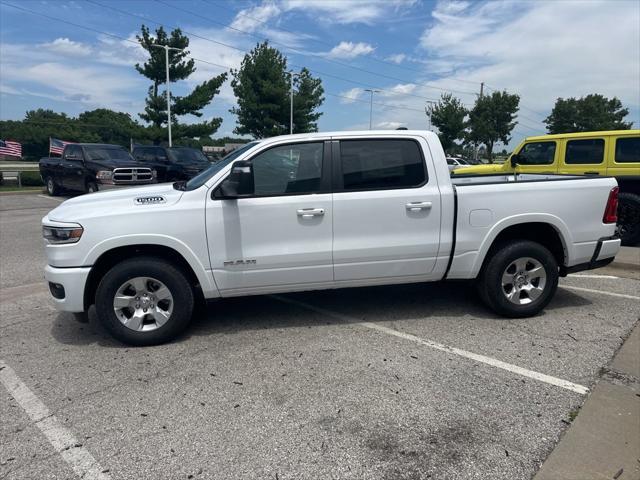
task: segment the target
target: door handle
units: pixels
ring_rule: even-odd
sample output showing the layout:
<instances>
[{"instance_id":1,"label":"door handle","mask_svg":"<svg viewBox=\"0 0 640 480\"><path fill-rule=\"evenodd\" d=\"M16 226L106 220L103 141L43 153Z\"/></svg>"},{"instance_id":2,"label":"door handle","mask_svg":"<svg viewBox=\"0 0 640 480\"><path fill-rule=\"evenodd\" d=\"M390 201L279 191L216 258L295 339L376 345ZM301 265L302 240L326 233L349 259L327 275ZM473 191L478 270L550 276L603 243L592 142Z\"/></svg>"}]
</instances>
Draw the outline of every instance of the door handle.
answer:
<instances>
[{"instance_id":1,"label":"door handle","mask_svg":"<svg viewBox=\"0 0 640 480\"><path fill-rule=\"evenodd\" d=\"M599 172L595 171L587 171L583 173L586 175L599 175Z\"/></svg>"},{"instance_id":2,"label":"door handle","mask_svg":"<svg viewBox=\"0 0 640 480\"><path fill-rule=\"evenodd\" d=\"M305 218L310 218L318 216L322 216L325 214L325 210L322 208L306 208L302 209L298 209L296 214L300 217Z\"/></svg>"},{"instance_id":3,"label":"door handle","mask_svg":"<svg viewBox=\"0 0 640 480\"><path fill-rule=\"evenodd\" d=\"M411 202L406 204L406 209L409 211L414 211L427 210L432 208L432 202Z\"/></svg>"}]
</instances>

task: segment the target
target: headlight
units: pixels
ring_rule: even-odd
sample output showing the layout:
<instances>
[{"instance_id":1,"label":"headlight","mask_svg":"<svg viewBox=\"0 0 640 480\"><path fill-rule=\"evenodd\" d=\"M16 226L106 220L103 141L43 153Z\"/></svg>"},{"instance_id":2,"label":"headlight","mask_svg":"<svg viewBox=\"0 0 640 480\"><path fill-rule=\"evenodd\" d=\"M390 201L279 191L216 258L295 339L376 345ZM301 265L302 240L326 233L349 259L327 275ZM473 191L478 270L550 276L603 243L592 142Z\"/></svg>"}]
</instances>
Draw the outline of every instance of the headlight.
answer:
<instances>
[{"instance_id":1,"label":"headlight","mask_svg":"<svg viewBox=\"0 0 640 480\"><path fill-rule=\"evenodd\" d=\"M96 174L96 179L99 180L104 183L109 183L112 181L113 173L112 171L106 171L102 170L104 171L98 171Z\"/></svg>"},{"instance_id":2,"label":"headlight","mask_svg":"<svg viewBox=\"0 0 640 480\"><path fill-rule=\"evenodd\" d=\"M75 243L79 241L83 233L83 229L81 226L73 227L65 227L43 226L43 236L50 244L66 244Z\"/></svg>"}]
</instances>

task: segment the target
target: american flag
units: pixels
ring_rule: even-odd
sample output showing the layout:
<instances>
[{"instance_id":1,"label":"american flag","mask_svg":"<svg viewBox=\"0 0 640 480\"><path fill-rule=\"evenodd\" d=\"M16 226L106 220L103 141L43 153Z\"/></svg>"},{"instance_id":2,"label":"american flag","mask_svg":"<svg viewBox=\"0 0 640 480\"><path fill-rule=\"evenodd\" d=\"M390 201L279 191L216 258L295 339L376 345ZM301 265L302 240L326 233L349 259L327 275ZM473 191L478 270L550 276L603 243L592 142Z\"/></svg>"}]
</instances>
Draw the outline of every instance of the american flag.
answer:
<instances>
[{"instance_id":1,"label":"american flag","mask_svg":"<svg viewBox=\"0 0 640 480\"><path fill-rule=\"evenodd\" d=\"M50 138L50 148L49 150L50 154L55 154L62 155L64 148L67 144L72 144L77 142L64 141L58 139Z\"/></svg>"},{"instance_id":2,"label":"american flag","mask_svg":"<svg viewBox=\"0 0 640 480\"><path fill-rule=\"evenodd\" d=\"M17 142L5 140L0 140L0 155L15 156L22 157L22 145Z\"/></svg>"}]
</instances>

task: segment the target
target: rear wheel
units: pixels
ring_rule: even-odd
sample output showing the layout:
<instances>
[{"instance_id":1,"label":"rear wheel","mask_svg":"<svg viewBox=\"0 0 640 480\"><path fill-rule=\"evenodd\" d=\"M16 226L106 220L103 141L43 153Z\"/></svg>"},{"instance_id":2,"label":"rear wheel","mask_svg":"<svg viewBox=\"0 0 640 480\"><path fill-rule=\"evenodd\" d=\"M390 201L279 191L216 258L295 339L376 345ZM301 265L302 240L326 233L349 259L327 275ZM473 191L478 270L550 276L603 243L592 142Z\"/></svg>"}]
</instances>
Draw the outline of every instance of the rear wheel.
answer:
<instances>
[{"instance_id":1,"label":"rear wheel","mask_svg":"<svg viewBox=\"0 0 640 480\"><path fill-rule=\"evenodd\" d=\"M632 246L640 243L640 196L632 193L620 193L618 199L618 233L621 239L623 245Z\"/></svg>"},{"instance_id":2,"label":"rear wheel","mask_svg":"<svg viewBox=\"0 0 640 480\"><path fill-rule=\"evenodd\" d=\"M478 279L478 290L481 298L492 310L501 315L515 318L532 316L540 312L549 302L557 289L558 279L558 265L552 253L542 245L529 241L519 240L503 244L499 248L495 249L486 263Z\"/></svg>"},{"instance_id":3,"label":"rear wheel","mask_svg":"<svg viewBox=\"0 0 640 480\"><path fill-rule=\"evenodd\" d=\"M100 282L96 294L96 312L99 319L115 338L123 342L134 345L155 345L171 340L187 327L191 320L194 304L194 295L190 284L184 273L174 265L159 258L151 257L124 260L107 272Z\"/></svg>"},{"instance_id":4,"label":"rear wheel","mask_svg":"<svg viewBox=\"0 0 640 480\"><path fill-rule=\"evenodd\" d=\"M48 195L53 196L55 196L59 194L59 188L52 177L48 176L50 177L46 177L45 184Z\"/></svg>"}]
</instances>

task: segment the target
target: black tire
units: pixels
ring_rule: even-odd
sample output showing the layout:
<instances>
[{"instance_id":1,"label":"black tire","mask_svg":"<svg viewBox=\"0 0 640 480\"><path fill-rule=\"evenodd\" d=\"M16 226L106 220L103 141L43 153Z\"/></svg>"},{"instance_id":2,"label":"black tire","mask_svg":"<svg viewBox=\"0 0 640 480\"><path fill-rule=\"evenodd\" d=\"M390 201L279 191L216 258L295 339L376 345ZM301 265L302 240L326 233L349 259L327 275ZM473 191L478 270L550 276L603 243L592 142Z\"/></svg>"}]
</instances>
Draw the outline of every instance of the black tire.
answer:
<instances>
[{"instance_id":1,"label":"black tire","mask_svg":"<svg viewBox=\"0 0 640 480\"><path fill-rule=\"evenodd\" d=\"M98 188L96 183L91 181L90 181L86 183L85 189L85 193L91 193L98 192Z\"/></svg>"},{"instance_id":2,"label":"black tire","mask_svg":"<svg viewBox=\"0 0 640 480\"><path fill-rule=\"evenodd\" d=\"M53 178L49 176L45 178L45 185L47 193L50 196L56 196L60 193L60 189Z\"/></svg>"},{"instance_id":3,"label":"black tire","mask_svg":"<svg viewBox=\"0 0 640 480\"><path fill-rule=\"evenodd\" d=\"M640 243L640 195L629 193L619 193L618 215L618 233L622 241L622 245L629 246L633 246Z\"/></svg>"},{"instance_id":4,"label":"black tire","mask_svg":"<svg viewBox=\"0 0 640 480\"><path fill-rule=\"evenodd\" d=\"M189 281L183 271L171 263L157 257L142 257L123 261L117 264L106 273L98 285L95 302L97 317L111 334L117 339L127 344L139 346L157 345L172 340L188 326L191 320L194 306L194 293ZM168 320L161 326L149 331L137 331L127 327L119 320L115 313L113 301L118 290L122 285L135 277L151 277L163 283L169 290L173 298L173 310Z\"/></svg>"},{"instance_id":5,"label":"black tire","mask_svg":"<svg viewBox=\"0 0 640 480\"><path fill-rule=\"evenodd\" d=\"M499 245L491 250L477 281L477 287L480 297L486 305L499 315L514 318L521 318L536 315L549 303L557 289L559 272L556 259L548 249L538 243L524 240L515 240ZM525 258L533 259L543 266L546 278L541 294L533 300L529 298L529 303L523 304L515 304L507 298L507 289L511 290L514 286L504 288L502 281L503 275L516 260ZM528 294L524 291L522 301L527 301ZM534 284L538 282L537 286L541 285L539 280L531 280ZM526 265L534 265L530 263Z\"/></svg>"}]
</instances>

